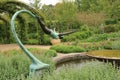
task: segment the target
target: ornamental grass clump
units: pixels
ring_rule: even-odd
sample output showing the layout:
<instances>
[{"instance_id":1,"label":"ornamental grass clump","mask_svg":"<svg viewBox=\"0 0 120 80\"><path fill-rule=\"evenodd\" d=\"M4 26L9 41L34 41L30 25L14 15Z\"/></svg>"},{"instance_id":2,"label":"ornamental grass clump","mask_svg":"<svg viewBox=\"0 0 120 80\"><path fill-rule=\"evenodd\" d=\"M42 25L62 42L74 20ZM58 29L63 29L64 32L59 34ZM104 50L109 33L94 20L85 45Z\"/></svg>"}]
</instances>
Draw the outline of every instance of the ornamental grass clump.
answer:
<instances>
[{"instance_id":1,"label":"ornamental grass clump","mask_svg":"<svg viewBox=\"0 0 120 80\"><path fill-rule=\"evenodd\" d=\"M79 67L77 67L77 68L71 65L65 66L64 67L64 68L58 71L56 70L55 65L52 61L51 62L53 56L45 56L44 52L43 54L41 53L42 51L37 51L35 55L40 60L45 63L50 64L50 66L49 68L42 71L42 74L41 74L37 76L31 77L33 78L28 77L29 73L29 66L31 63L31 62L27 56L22 52L18 50L15 51L13 51L13 53L9 51L4 54L5 53L1 53L0 56L0 80L120 80L120 68L113 65L109 63L105 63L96 61L83 62L83 64ZM30 50L34 52L37 50L35 49ZM8 54L9 53L11 54Z\"/></svg>"},{"instance_id":2,"label":"ornamental grass clump","mask_svg":"<svg viewBox=\"0 0 120 80\"><path fill-rule=\"evenodd\" d=\"M63 53L67 53L80 52L84 52L86 50L82 47L78 46L66 45L55 45L53 46L49 49L56 50L58 52Z\"/></svg>"},{"instance_id":3,"label":"ornamental grass clump","mask_svg":"<svg viewBox=\"0 0 120 80\"><path fill-rule=\"evenodd\" d=\"M119 77L120 73L120 69L118 68L117 68L109 63L104 63L96 61L92 61L90 62L86 62L78 68L75 67L71 65L70 67L70 65L66 66L64 66L64 68L58 71L55 71L51 73L47 74L45 73L42 78L40 77L39 76L32 79L30 80L120 80L120 75Z\"/></svg>"},{"instance_id":4,"label":"ornamental grass clump","mask_svg":"<svg viewBox=\"0 0 120 80\"><path fill-rule=\"evenodd\" d=\"M30 62L28 58L23 54L18 54L10 56L11 55L7 56L0 54L0 80L16 80L18 76L19 77L21 75L27 76L29 73L29 66Z\"/></svg>"},{"instance_id":5,"label":"ornamental grass clump","mask_svg":"<svg viewBox=\"0 0 120 80\"><path fill-rule=\"evenodd\" d=\"M111 48L114 50L120 50L120 39L119 41L115 41L111 42Z\"/></svg>"},{"instance_id":6,"label":"ornamental grass clump","mask_svg":"<svg viewBox=\"0 0 120 80\"><path fill-rule=\"evenodd\" d=\"M26 80L26 79L29 75L29 66L32 62L30 60L23 52L24 51L18 50L10 50L12 51L2 52L0 54L0 80L22 80L22 79ZM50 64L50 67L46 70L49 70L50 73L53 69L54 71L54 63L53 63L51 58L53 57L51 56L44 56L47 55L43 53L48 51L49 50L44 50L32 48L30 49L29 49L33 54L34 52L33 56L34 55L40 60L45 63ZM44 72L46 72L45 70Z\"/></svg>"}]
</instances>

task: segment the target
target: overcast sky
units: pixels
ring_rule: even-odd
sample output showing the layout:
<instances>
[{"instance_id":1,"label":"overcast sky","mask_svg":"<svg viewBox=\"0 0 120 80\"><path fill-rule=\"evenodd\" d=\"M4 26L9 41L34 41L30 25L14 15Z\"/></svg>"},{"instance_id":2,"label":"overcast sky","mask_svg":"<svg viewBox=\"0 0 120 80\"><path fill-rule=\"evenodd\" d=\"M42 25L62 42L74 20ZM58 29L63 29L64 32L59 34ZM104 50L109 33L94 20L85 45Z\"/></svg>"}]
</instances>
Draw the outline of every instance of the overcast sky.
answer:
<instances>
[{"instance_id":1,"label":"overcast sky","mask_svg":"<svg viewBox=\"0 0 120 80\"><path fill-rule=\"evenodd\" d=\"M54 5L59 2L61 1L59 0L41 0L42 5L43 4L47 4L47 5L51 4ZM26 3L29 3L29 0L18 0Z\"/></svg>"}]
</instances>

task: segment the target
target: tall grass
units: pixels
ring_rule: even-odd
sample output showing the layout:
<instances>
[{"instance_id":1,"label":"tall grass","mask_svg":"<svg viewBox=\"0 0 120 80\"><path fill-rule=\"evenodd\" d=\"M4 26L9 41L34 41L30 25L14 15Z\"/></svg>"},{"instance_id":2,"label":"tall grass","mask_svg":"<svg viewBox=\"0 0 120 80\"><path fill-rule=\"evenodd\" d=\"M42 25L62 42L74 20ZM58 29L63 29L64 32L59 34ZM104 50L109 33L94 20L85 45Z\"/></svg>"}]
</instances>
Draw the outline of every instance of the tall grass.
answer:
<instances>
[{"instance_id":1,"label":"tall grass","mask_svg":"<svg viewBox=\"0 0 120 80\"><path fill-rule=\"evenodd\" d=\"M90 37L83 41L88 42L94 42L105 41L106 40L118 38L119 40L120 36L120 32L112 32L114 33L111 33L107 34L109 33L100 34L96 34Z\"/></svg>"},{"instance_id":2,"label":"tall grass","mask_svg":"<svg viewBox=\"0 0 120 80\"><path fill-rule=\"evenodd\" d=\"M31 63L30 59L22 52L24 51L18 50L11 50L13 51L9 51L2 53L0 53L0 80L21 80L22 78L24 79L28 77L29 73L29 66ZM50 60L52 60L51 58L53 54L51 50L51 54L50 52L48 57L48 53L45 53L49 51L48 50L44 50L32 48L33 49L29 49L33 54L34 52L33 56L34 55L40 60L45 63L51 64L50 65L49 71L52 71L54 67L54 63ZM53 50L54 54L55 54L55 53ZM49 55L52 54L51 56Z\"/></svg>"},{"instance_id":3,"label":"tall grass","mask_svg":"<svg viewBox=\"0 0 120 80\"><path fill-rule=\"evenodd\" d=\"M114 50L120 50L120 40L116 41L111 42L111 48Z\"/></svg>"},{"instance_id":4,"label":"tall grass","mask_svg":"<svg viewBox=\"0 0 120 80\"><path fill-rule=\"evenodd\" d=\"M29 76L28 78L29 70L29 66L31 63L31 62L27 56L21 51L17 50L11 51L5 53L1 53L0 56L0 80L120 80L120 69L108 63L104 63L96 61L89 62L85 62L84 65L80 66L80 68L77 68L72 66L70 67L69 65L64 67L64 68L58 71L56 71L54 63L50 60L52 60L50 55L49 57L44 54L44 50L33 49L31 50L30 48L31 52L33 52L37 54L33 54L40 60L51 65L50 66L48 69L42 71L42 74L39 75L31 78ZM47 52L46 54L48 54Z\"/></svg>"},{"instance_id":5,"label":"tall grass","mask_svg":"<svg viewBox=\"0 0 120 80\"><path fill-rule=\"evenodd\" d=\"M55 45L53 46L49 49L56 50L58 52L64 53L68 53L79 52L85 52L85 49L82 47L78 46L66 45Z\"/></svg>"},{"instance_id":6,"label":"tall grass","mask_svg":"<svg viewBox=\"0 0 120 80\"><path fill-rule=\"evenodd\" d=\"M40 77L41 78L37 77L36 77L31 80L120 80L120 75L119 77L120 73L120 69L118 68L116 68L112 65L108 63L107 64L96 61L91 61L93 62L85 62L84 65L82 65L79 69L75 67L71 66L70 68L70 65L66 66L61 70L52 72L52 73L47 74L43 74L43 77L42 78Z\"/></svg>"},{"instance_id":7,"label":"tall grass","mask_svg":"<svg viewBox=\"0 0 120 80\"><path fill-rule=\"evenodd\" d=\"M13 55L7 54L9 55L4 55L0 54L0 80L13 80L11 79L15 80L18 76L22 75L27 76L29 73L29 68L30 62L28 58L23 54L19 53L21 54L14 54L16 55L11 54Z\"/></svg>"}]
</instances>

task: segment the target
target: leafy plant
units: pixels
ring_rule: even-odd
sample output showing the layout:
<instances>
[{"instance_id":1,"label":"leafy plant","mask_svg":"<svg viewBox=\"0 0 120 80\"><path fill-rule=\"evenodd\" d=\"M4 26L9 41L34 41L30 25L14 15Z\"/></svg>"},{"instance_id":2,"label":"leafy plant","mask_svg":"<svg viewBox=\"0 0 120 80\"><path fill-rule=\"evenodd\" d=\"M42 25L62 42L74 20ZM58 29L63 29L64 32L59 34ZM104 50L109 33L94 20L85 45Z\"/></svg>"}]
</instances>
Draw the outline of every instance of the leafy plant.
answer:
<instances>
[{"instance_id":1,"label":"leafy plant","mask_svg":"<svg viewBox=\"0 0 120 80\"><path fill-rule=\"evenodd\" d=\"M116 50L120 50L120 40L115 40L117 41L110 41L103 47L106 49Z\"/></svg>"},{"instance_id":2,"label":"leafy plant","mask_svg":"<svg viewBox=\"0 0 120 80\"><path fill-rule=\"evenodd\" d=\"M106 43L104 42L95 43L93 42L94 43L84 44L86 43L82 44L81 43L81 48L82 46L85 50L86 51L99 50L105 49L104 48L104 47Z\"/></svg>"},{"instance_id":3,"label":"leafy plant","mask_svg":"<svg viewBox=\"0 0 120 80\"><path fill-rule=\"evenodd\" d=\"M53 57L57 56L57 52L54 50L48 50L44 52L44 55L49 57Z\"/></svg>"},{"instance_id":4,"label":"leafy plant","mask_svg":"<svg viewBox=\"0 0 120 80\"><path fill-rule=\"evenodd\" d=\"M77 39L81 40L85 39L89 37L93 34L92 31L88 30L89 31L80 31L79 29L79 31L70 35L64 37L62 41L66 42L69 41L75 41Z\"/></svg>"},{"instance_id":5,"label":"leafy plant","mask_svg":"<svg viewBox=\"0 0 120 80\"><path fill-rule=\"evenodd\" d=\"M82 64L80 68L77 68L71 65L63 66L65 67L61 70L53 72L49 74L44 73L42 78L38 76L39 77L35 77L32 79L30 80L39 80L37 79L42 80L119 80L120 78L120 70L119 68L115 68L114 66L109 63L105 63L107 64L101 62L95 61L91 61L93 62L86 62Z\"/></svg>"},{"instance_id":6,"label":"leafy plant","mask_svg":"<svg viewBox=\"0 0 120 80\"><path fill-rule=\"evenodd\" d=\"M120 50L120 41L113 41L111 44L111 48L114 50Z\"/></svg>"},{"instance_id":7,"label":"leafy plant","mask_svg":"<svg viewBox=\"0 0 120 80\"><path fill-rule=\"evenodd\" d=\"M119 29L120 28L115 25L106 25L104 28L104 32L107 33L114 32L118 32Z\"/></svg>"},{"instance_id":8,"label":"leafy plant","mask_svg":"<svg viewBox=\"0 0 120 80\"><path fill-rule=\"evenodd\" d=\"M56 50L57 52L66 53L79 52L84 52L85 50L85 49L79 46L66 45L55 45L53 46L49 49Z\"/></svg>"},{"instance_id":9,"label":"leafy plant","mask_svg":"<svg viewBox=\"0 0 120 80\"><path fill-rule=\"evenodd\" d=\"M12 51L8 51L4 53L4 52L2 53L1 51L0 56L0 73L1 77L0 75L0 80L22 80L24 78L26 79L28 77L29 73L29 66L31 63L30 59L22 52L24 51L18 50L14 50ZM33 53L34 53L35 56L40 60L46 63L50 64L50 66L48 70L49 70L50 73L54 68L55 67L53 62L51 60L51 56L44 56L44 52L49 52L45 50L42 50L34 48L30 48L29 50Z\"/></svg>"},{"instance_id":10,"label":"leafy plant","mask_svg":"<svg viewBox=\"0 0 120 80\"><path fill-rule=\"evenodd\" d=\"M114 38L119 38L120 37L120 33L118 32L114 32L116 33L111 33L107 34L109 33L100 34L96 34L90 37L83 41L90 42L96 42L108 40Z\"/></svg>"}]
</instances>

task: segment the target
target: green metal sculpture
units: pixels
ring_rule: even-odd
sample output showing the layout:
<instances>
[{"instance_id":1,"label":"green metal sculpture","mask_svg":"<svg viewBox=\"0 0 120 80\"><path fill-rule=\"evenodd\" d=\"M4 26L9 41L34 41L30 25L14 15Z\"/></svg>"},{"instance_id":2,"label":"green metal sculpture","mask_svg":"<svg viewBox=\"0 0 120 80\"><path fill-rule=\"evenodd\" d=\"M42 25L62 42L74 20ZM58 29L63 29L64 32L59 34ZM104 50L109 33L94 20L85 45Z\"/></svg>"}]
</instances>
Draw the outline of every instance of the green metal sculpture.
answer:
<instances>
[{"instance_id":1,"label":"green metal sculpture","mask_svg":"<svg viewBox=\"0 0 120 80\"><path fill-rule=\"evenodd\" d=\"M25 52L27 56L31 59L32 63L30 66L30 74L42 69L46 68L50 65L48 64L46 64L37 59L36 57L32 55L32 53L27 50L28 49L24 47L24 46L18 37L16 33L14 23L15 19L17 16L18 15L21 13L27 13L31 15L32 17L36 18L36 16L34 14L27 10L19 10L21 11L17 11L13 16L11 20L11 28L13 35L21 49Z\"/></svg>"},{"instance_id":2,"label":"green metal sculpture","mask_svg":"<svg viewBox=\"0 0 120 80\"><path fill-rule=\"evenodd\" d=\"M11 20L11 28L13 35L15 38L17 42L21 49L25 52L27 56L31 59L32 63L30 66L30 73L32 73L33 71L33 73L37 71L48 67L49 65L50 64L46 64L37 59L36 57L32 55L32 53L27 50L22 43L18 37L16 33L14 23L15 19L17 16L18 15L21 13L28 13L29 14L36 19L37 19L42 29L45 33L49 35L54 39L59 39L60 37L60 39L64 37L62 36L68 34L78 31L76 30L70 32L62 33L58 33L54 30L48 29L43 22L40 17L37 16L30 12L31 11L25 10L19 10L21 11L17 11L13 16Z\"/></svg>"},{"instance_id":3,"label":"green metal sculpture","mask_svg":"<svg viewBox=\"0 0 120 80\"><path fill-rule=\"evenodd\" d=\"M74 30L69 32L62 33L58 33L54 30L50 29L47 28L41 18L37 16L37 19L42 29L45 33L49 35L54 39L62 39L64 35L70 34L76 32L78 30Z\"/></svg>"}]
</instances>

